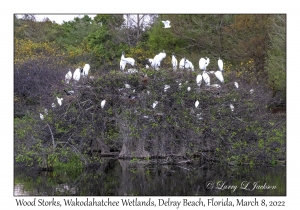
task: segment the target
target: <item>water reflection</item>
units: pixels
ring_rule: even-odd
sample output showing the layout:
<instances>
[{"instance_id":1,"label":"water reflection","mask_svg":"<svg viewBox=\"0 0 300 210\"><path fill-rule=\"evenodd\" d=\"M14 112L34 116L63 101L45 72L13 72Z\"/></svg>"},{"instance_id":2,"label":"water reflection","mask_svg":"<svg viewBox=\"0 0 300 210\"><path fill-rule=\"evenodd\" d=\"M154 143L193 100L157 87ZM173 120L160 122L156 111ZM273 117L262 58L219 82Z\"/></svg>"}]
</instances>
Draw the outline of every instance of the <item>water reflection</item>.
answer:
<instances>
[{"instance_id":1,"label":"water reflection","mask_svg":"<svg viewBox=\"0 0 300 210\"><path fill-rule=\"evenodd\" d=\"M83 196L122 196L126 195L133 196L210 196L214 195L225 196L250 195L255 196L259 195L270 196L286 196L286 166L254 168L244 166L239 168L227 167L221 167L214 165L210 166L195 162L192 164L168 165L163 165L159 162L154 164L148 161L136 162L131 162L126 160L104 159L101 164L92 166L86 169L81 174L68 174L64 171L42 172L32 169L28 171L15 167L15 176L14 195L19 196L25 195L36 196L56 196L60 195Z\"/></svg>"}]
</instances>

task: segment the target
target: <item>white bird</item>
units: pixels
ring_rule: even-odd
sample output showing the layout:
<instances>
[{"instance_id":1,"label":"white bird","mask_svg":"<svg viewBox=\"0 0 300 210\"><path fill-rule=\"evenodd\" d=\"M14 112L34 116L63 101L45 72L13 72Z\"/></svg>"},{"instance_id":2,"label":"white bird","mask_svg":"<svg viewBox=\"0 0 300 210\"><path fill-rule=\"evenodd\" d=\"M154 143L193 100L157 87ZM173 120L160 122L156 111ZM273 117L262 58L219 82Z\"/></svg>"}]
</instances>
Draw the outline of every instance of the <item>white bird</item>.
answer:
<instances>
[{"instance_id":1,"label":"white bird","mask_svg":"<svg viewBox=\"0 0 300 210\"><path fill-rule=\"evenodd\" d=\"M68 85L69 83L72 78L72 71L71 73L70 68L68 72L65 76L65 81Z\"/></svg>"},{"instance_id":2,"label":"white bird","mask_svg":"<svg viewBox=\"0 0 300 210\"><path fill-rule=\"evenodd\" d=\"M210 78L206 71L204 71L202 75L204 81L207 86L210 86Z\"/></svg>"},{"instance_id":3,"label":"white bird","mask_svg":"<svg viewBox=\"0 0 300 210\"><path fill-rule=\"evenodd\" d=\"M161 61L166 57L166 54L164 49L163 52L160 53L155 56L151 64L151 66L157 70L159 69Z\"/></svg>"},{"instance_id":4,"label":"white bird","mask_svg":"<svg viewBox=\"0 0 300 210\"><path fill-rule=\"evenodd\" d=\"M235 87L238 88L239 86L237 82L234 82Z\"/></svg>"},{"instance_id":5,"label":"white bird","mask_svg":"<svg viewBox=\"0 0 300 210\"><path fill-rule=\"evenodd\" d=\"M48 114L48 109L45 109L44 111L47 116Z\"/></svg>"},{"instance_id":6,"label":"white bird","mask_svg":"<svg viewBox=\"0 0 300 210\"><path fill-rule=\"evenodd\" d=\"M89 71L90 69L90 65L89 64L85 64L84 69L83 67L82 75L84 76L88 76Z\"/></svg>"},{"instance_id":7,"label":"white bird","mask_svg":"<svg viewBox=\"0 0 300 210\"><path fill-rule=\"evenodd\" d=\"M40 113L40 116L41 120L44 120L44 118L43 114Z\"/></svg>"},{"instance_id":8,"label":"white bird","mask_svg":"<svg viewBox=\"0 0 300 210\"><path fill-rule=\"evenodd\" d=\"M187 59L185 57L183 58L182 58L179 64L179 68L182 69L192 69L190 70L194 71L194 67L192 63L193 62L191 62Z\"/></svg>"},{"instance_id":9,"label":"white bird","mask_svg":"<svg viewBox=\"0 0 300 210\"><path fill-rule=\"evenodd\" d=\"M127 58L125 58L125 54L126 53L122 52L121 60L120 63L120 67L122 71L123 69L124 71L126 64L130 64L133 68L135 64L135 60L134 59L129 57Z\"/></svg>"},{"instance_id":10,"label":"white bird","mask_svg":"<svg viewBox=\"0 0 300 210\"><path fill-rule=\"evenodd\" d=\"M149 67L146 63L145 68L148 69L149 69Z\"/></svg>"},{"instance_id":11,"label":"white bird","mask_svg":"<svg viewBox=\"0 0 300 210\"><path fill-rule=\"evenodd\" d=\"M210 63L210 59L206 57L205 70L206 68L209 64Z\"/></svg>"},{"instance_id":12,"label":"white bird","mask_svg":"<svg viewBox=\"0 0 300 210\"><path fill-rule=\"evenodd\" d=\"M125 88L130 88L131 86L129 84L125 84Z\"/></svg>"},{"instance_id":13,"label":"white bird","mask_svg":"<svg viewBox=\"0 0 300 210\"><path fill-rule=\"evenodd\" d=\"M231 103L230 106L231 111L234 111L234 107Z\"/></svg>"},{"instance_id":14,"label":"white bird","mask_svg":"<svg viewBox=\"0 0 300 210\"><path fill-rule=\"evenodd\" d=\"M221 71L219 70L215 72L214 73L218 80L222 83L224 83L224 78Z\"/></svg>"},{"instance_id":15,"label":"white bird","mask_svg":"<svg viewBox=\"0 0 300 210\"><path fill-rule=\"evenodd\" d=\"M199 103L198 99L197 101L196 99L195 105L196 109L198 107Z\"/></svg>"},{"instance_id":16,"label":"white bird","mask_svg":"<svg viewBox=\"0 0 300 210\"><path fill-rule=\"evenodd\" d=\"M107 100L102 100L101 103L101 108L104 108L106 101Z\"/></svg>"},{"instance_id":17,"label":"white bird","mask_svg":"<svg viewBox=\"0 0 300 210\"><path fill-rule=\"evenodd\" d=\"M79 81L80 79L81 71L82 73L83 69L79 67L80 68L78 68L74 71L73 78L74 80Z\"/></svg>"},{"instance_id":18,"label":"white bird","mask_svg":"<svg viewBox=\"0 0 300 210\"><path fill-rule=\"evenodd\" d=\"M171 26L170 25L170 21L168 20L164 21L161 22L164 23L164 28L170 28Z\"/></svg>"},{"instance_id":19,"label":"white bird","mask_svg":"<svg viewBox=\"0 0 300 210\"><path fill-rule=\"evenodd\" d=\"M54 108L56 107L55 103L52 103L51 107L52 105L52 108Z\"/></svg>"},{"instance_id":20,"label":"white bird","mask_svg":"<svg viewBox=\"0 0 300 210\"><path fill-rule=\"evenodd\" d=\"M57 101L60 106L62 105L62 102L63 98L58 98L57 96Z\"/></svg>"},{"instance_id":21,"label":"white bird","mask_svg":"<svg viewBox=\"0 0 300 210\"><path fill-rule=\"evenodd\" d=\"M191 87L187 87L187 88L188 93L191 89Z\"/></svg>"},{"instance_id":22,"label":"white bird","mask_svg":"<svg viewBox=\"0 0 300 210\"><path fill-rule=\"evenodd\" d=\"M172 56L172 66L174 71L176 71L178 63L176 57L175 58L175 54L173 51Z\"/></svg>"},{"instance_id":23,"label":"white bird","mask_svg":"<svg viewBox=\"0 0 300 210\"><path fill-rule=\"evenodd\" d=\"M206 63L206 60L204 58L200 58L199 62L199 66L200 70L204 70L205 72L206 68L206 64L205 66Z\"/></svg>"},{"instance_id":24,"label":"white bird","mask_svg":"<svg viewBox=\"0 0 300 210\"><path fill-rule=\"evenodd\" d=\"M223 71L223 62L220 58L219 56L218 62L218 66L220 71Z\"/></svg>"},{"instance_id":25,"label":"white bird","mask_svg":"<svg viewBox=\"0 0 300 210\"><path fill-rule=\"evenodd\" d=\"M74 91L73 90L69 91L66 91L64 88L64 93L65 91L67 95L73 95L74 93Z\"/></svg>"},{"instance_id":26,"label":"white bird","mask_svg":"<svg viewBox=\"0 0 300 210\"><path fill-rule=\"evenodd\" d=\"M170 87L170 85L165 85L164 88L164 92L166 92Z\"/></svg>"},{"instance_id":27,"label":"white bird","mask_svg":"<svg viewBox=\"0 0 300 210\"><path fill-rule=\"evenodd\" d=\"M196 80L197 86L199 86L200 88L202 80L202 76L200 73L198 76L197 74Z\"/></svg>"},{"instance_id":28,"label":"white bird","mask_svg":"<svg viewBox=\"0 0 300 210\"><path fill-rule=\"evenodd\" d=\"M154 103L152 104L153 110L155 108L158 103L158 101L154 101Z\"/></svg>"},{"instance_id":29,"label":"white bird","mask_svg":"<svg viewBox=\"0 0 300 210\"><path fill-rule=\"evenodd\" d=\"M250 93L251 95L254 91L252 88L250 91Z\"/></svg>"},{"instance_id":30,"label":"white bird","mask_svg":"<svg viewBox=\"0 0 300 210\"><path fill-rule=\"evenodd\" d=\"M212 84L211 87L219 88L222 87L218 84Z\"/></svg>"}]
</instances>

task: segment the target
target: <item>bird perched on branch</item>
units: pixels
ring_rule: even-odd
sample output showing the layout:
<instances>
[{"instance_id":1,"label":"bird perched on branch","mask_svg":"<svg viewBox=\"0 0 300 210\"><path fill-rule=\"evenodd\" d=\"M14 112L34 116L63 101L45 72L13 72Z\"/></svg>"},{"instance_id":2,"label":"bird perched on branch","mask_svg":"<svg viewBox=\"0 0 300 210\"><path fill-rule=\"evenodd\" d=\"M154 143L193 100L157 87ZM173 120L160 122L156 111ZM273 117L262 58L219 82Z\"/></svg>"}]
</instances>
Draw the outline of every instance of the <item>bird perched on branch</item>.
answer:
<instances>
[{"instance_id":1,"label":"bird perched on branch","mask_svg":"<svg viewBox=\"0 0 300 210\"><path fill-rule=\"evenodd\" d=\"M129 57L127 58L125 58L125 54L123 51L122 54L120 62L120 68L123 72L126 66L126 64L128 64L132 66L133 68L135 64L135 60L134 59Z\"/></svg>"},{"instance_id":2,"label":"bird perched on branch","mask_svg":"<svg viewBox=\"0 0 300 210\"><path fill-rule=\"evenodd\" d=\"M80 67L75 70L73 75L73 79L78 82L80 79L81 74L83 71L84 70Z\"/></svg>"},{"instance_id":3,"label":"bird perched on branch","mask_svg":"<svg viewBox=\"0 0 300 210\"><path fill-rule=\"evenodd\" d=\"M68 72L65 76L65 81L68 85L69 83L72 78L72 71L71 73L70 68Z\"/></svg>"},{"instance_id":4,"label":"bird perched on branch","mask_svg":"<svg viewBox=\"0 0 300 210\"><path fill-rule=\"evenodd\" d=\"M182 58L179 64L179 68L182 69L192 69L190 70L194 71L194 67L192 63L193 62L191 62L187 59L185 57L183 58Z\"/></svg>"},{"instance_id":5,"label":"bird perched on branch","mask_svg":"<svg viewBox=\"0 0 300 210\"><path fill-rule=\"evenodd\" d=\"M107 100L102 100L101 103L101 108L104 108L106 101Z\"/></svg>"},{"instance_id":6,"label":"bird perched on branch","mask_svg":"<svg viewBox=\"0 0 300 210\"><path fill-rule=\"evenodd\" d=\"M175 56L175 54L173 51L172 56L172 66L174 71L176 71L178 63L177 64L177 60Z\"/></svg>"},{"instance_id":7,"label":"bird perched on branch","mask_svg":"<svg viewBox=\"0 0 300 210\"><path fill-rule=\"evenodd\" d=\"M164 24L164 28L170 28L171 26L170 25L170 21L168 20L164 21L161 22Z\"/></svg>"},{"instance_id":8,"label":"bird perched on branch","mask_svg":"<svg viewBox=\"0 0 300 210\"><path fill-rule=\"evenodd\" d=\"M63 98L58 98L57 96L57 101L60 106L62 105L62 102Z\"/></svg>"},{"instance_id":9,"label":"bird perched on branch","mask_svg":"<svg viewBox=\"0 0 300 210\"><path fill-rule=\"evenodd\" d=\"M64 93L65 91L67 95L73 95L74 93L73 89L72 91L66 91L64 88Z\"/></svg>"},{"instance_id":10,"label":"bird perched on branch","mask_svg":"<svg viewBox=\"0 0 300 210\"><path fill-rule=\"evenodd\" d=\"M151 64L152 67L157 70L159 69L161 62L166 56L165 50L163 50L163 51L155 56Z\"/></svg>"}]
</instances>

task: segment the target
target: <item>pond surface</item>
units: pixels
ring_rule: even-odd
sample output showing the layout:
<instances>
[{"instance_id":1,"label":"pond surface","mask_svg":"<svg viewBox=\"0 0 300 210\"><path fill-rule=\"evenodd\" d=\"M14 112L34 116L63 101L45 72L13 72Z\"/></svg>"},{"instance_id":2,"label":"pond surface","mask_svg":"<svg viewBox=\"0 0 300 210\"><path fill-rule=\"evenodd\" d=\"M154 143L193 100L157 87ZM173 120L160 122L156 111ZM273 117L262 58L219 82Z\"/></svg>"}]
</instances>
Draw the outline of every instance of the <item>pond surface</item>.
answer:
<instances>
[{"instance_id":1,"label":"pond surface","mask_svg":"<svg viewBox=\"0 0 300 210\"><path fill-rule=\"evenodd\" d=\"M163 165L161 159L156 163L147 161L141 162L132 162L128 160L108 159L103 159L101 164L88 168L83 171L69 174L63 170L48 172L15 167L14 174L14 196L65 196L69 195L74 196L166 196L269 196L286 196L286 166L262 167L252 167L248 166L238 167L222 167L215 165L204 165L195 161L191 164Z\"/></svg>"}]
</instances>

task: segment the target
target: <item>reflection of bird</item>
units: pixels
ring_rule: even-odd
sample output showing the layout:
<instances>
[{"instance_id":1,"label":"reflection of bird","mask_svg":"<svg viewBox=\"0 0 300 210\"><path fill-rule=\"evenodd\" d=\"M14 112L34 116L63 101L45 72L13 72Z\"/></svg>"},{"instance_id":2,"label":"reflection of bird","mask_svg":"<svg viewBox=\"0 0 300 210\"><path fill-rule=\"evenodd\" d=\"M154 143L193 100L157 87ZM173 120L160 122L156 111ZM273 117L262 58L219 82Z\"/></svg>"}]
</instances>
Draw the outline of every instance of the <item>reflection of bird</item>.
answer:
<instances>
[{"instance_id":1,"label":"reflection of bird","mask_svg":"<svg viewBox=\"0 0 300 210\"><path fill-rule=\"evenodd\" d=\"M44 120L44 118L43 114L40 113L40 116L41 120Z\"/></svg>"},{"instance_id":2,"label":"reflection of bird","mask_svg":"<svg viewBox=\"0 0 300 210\"><path fill-rule=\"evenodd\" d=\"M200 88L202 80L202 76L200 73L198 76L197 74L196 80L197 86L199 86Z\"/></svg>"},{"instance_id":3,"label":"reflection of bird","mask_svg":"<svg viewBox=\"0 0 300 210\"><path fill-rule=\"evenodd\" d=\"M58 98L57 96L57 101L60 106L62 105L62 102L63 98Z\"/></svg>"},{"instance_id":4,"label":"reflection of bird","mask_svg":"<svg viewBox=\"0 0 300 210\"><path fill-rule=\"evenodd\" d=\"M178 65L177 60L175 56L175 54L173 51L172 56L172 65L174 72L177 68L177 63Z\"/></svg>"},{"instance_id":5,"label":"reflection of bird","mask_svg":"<svg viewBox=\"0 0 300 210\"><path fill-rule=\"evenodd\" d=\"M196 99L195 105L196 109L198 107L199 103L198 99L197 101Z\"/></svg>"},{"instance_id":6,"label":"reflection of bird","mask_svg":"<svg viewBox=\"0 0 300 210\"><path fill-rule=\"evenodd\" d=\"M164 24L164 28L170 28L171 26L170 25L170 21L168 20L164 21L162 21Z\"/></svg>"},{"instance_id":7,"label":"reflection of bird","mask_svg":"<svg viewBox=\"0 0 300 210\"><path fill-rule=\"evenodd\" d=\"M72 78L72 71L71 73L70 68L68 72L65 76L65 81L68 85L69 83Z\"/></svg>"},{"instance_id":8,"label":"reflection of bird","mask_svg":"<svg viewBox=\"0 0 300 210\"><path fill-rule=\"evenodd\" d=\"M239 86L237 82L234 82L235 87L238 88Z\"/></svg>"},{"instance_id":9,"label":"reflection of bird","mask_svg":"<svg viewBox=\"0 0 300 210\"><path fill-rule=\"evenodd\" d=\"M107 100L102 100L101 103L101 108L104 108L106 101Z\"/></svg>"},{"instance_id":10,"label":"reflection of bird","mask_svg":"<svg viewBox=\"0 0 300 210\"><path fill-rule=\"evenodd\" d=\"M231 103L230 106L231 111L234 111L234 107Z\"/></svg>"}]
</instances>

